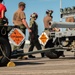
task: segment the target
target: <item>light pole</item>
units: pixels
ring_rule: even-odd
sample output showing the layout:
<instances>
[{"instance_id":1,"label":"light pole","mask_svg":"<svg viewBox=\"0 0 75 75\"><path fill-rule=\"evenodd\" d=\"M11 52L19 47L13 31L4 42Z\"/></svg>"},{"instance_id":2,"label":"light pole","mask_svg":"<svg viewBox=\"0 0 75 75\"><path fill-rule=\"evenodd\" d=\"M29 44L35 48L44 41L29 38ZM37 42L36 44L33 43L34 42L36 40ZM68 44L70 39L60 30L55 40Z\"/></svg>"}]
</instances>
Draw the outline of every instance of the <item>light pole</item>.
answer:
<instances>
[{"instance_id":1,"label":"light pole","mask_svg":"<svg viewBox=\"0 0 75 75\"><path fill-rule=\"evenodd\" d=\"M62 15L61 10L60 13L60 22L62 22ZM60 0L60 10L62 9L62 0ZM60 29L63 31L63 28Z\"/></svg>"}]
</instances>

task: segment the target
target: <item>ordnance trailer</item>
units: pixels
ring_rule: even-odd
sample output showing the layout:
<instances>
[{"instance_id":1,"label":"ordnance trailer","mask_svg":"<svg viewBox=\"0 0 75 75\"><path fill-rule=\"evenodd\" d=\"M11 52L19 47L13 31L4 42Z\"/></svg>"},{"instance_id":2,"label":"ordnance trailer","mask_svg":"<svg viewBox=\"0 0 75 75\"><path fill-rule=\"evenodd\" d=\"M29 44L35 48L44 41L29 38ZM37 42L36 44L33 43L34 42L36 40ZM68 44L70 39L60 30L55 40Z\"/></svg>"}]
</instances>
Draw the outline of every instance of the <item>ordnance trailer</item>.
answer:
<instances>
[{"instance_id":1,"label":"ordnance trailer","mask_svg":"<svg viewBox=\"0 0 75 75\"><path fill-rule=\"evenodd\" d=\"M48 35L49 38L46 42L44 46L45 49L43 50L39 50L26 53L24 53L12 54L12 51L10 41L14 43L12 44L19 46L22 42L23 44L23 42L25 39L24 35L25 36L21 31L20 31L18 27L10 26L0 26L0 66L6 66L13 56L14 57L23 56L33 54L46 52L45 53L48 58L56 59L54 58L59 58L65 50L70 51L75 51L75 31L73 30L66 31L62 32L54 32L54 31L49 33L49 37ZM74 27L75 23L62 23L62 22L58 24L55 22L53 22L52 25L54 27L59 27L59 24L61 24L61 28L65 26L66 24L67 29L69 27L70 29L70 27L74 28L73 25ZM22 37L21 35L22 33Z\"/></svg>"}]
</instances>

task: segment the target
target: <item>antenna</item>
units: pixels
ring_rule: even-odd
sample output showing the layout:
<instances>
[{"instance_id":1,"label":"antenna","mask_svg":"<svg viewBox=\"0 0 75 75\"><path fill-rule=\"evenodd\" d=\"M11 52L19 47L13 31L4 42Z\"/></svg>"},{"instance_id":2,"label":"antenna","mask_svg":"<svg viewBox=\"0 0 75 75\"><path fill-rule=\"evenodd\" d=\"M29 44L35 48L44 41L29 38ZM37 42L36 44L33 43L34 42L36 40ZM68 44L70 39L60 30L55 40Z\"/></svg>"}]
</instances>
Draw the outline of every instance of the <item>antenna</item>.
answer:
<instances>
[{"instance_id":1,"label":"antenna","mask_svg":"<svg viewBox=\"0 0 75 75\"><path fill-rule=\"evenodd\" d=\"M60 0L60 10L62 9L62 0ZM62 22L62 17L61 10L60 13L60 22Z\"/></svg>"},{"instance_id":2,"label":"antenna","mask_svg":"<svg viewBox=\"0 0 75 75\"><path fill-rule=\"evenodd\" d=\"M62 22L62 15L61 10L60 13L60 22ZM60 0L60 10L62 9L62 0ZM60 29L63 31L63 28Z\"/></svg>"}]
</instances>

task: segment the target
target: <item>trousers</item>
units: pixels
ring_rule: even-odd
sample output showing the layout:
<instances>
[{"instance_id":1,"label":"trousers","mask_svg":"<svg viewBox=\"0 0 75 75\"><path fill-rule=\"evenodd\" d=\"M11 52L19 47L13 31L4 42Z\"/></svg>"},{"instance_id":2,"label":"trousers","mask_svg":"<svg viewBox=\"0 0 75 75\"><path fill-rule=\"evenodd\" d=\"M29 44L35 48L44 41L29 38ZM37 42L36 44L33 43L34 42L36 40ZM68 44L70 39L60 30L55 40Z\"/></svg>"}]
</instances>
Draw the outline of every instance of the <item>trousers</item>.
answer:
<instances>
[{"instance_id":1,"label":"trousers","mask_svg":"<svg viewBox=\"0 0 75 75\"><path fill-rule=\"evenodd\" d=\"M38 40L39 39L34 40L36 39L32 40L30 45L29 52L33 51L34 47L34 46L38 49L36 50L41 50L42 48ZM41 56L44 57L44 53L41 53Z\"/></svg>"}]
</instances>

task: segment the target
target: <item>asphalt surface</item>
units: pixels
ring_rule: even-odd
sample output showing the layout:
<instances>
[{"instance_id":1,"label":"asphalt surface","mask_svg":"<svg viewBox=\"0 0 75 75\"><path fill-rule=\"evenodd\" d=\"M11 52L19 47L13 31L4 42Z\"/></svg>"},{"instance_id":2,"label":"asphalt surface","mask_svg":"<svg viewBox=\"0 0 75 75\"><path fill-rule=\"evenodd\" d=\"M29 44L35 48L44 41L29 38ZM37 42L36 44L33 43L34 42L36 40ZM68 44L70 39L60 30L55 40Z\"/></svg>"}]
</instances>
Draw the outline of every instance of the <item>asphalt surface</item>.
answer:
<instances>
[{"instance_id":1,"label":"asphalt surface","mask_svg":"<svg viewBox=\"0 0 75 75\"><path fill-rule=\"evenodd\" d=\"M75 75L75 60L74 53L70 52L66 52L66 50L64 54L65 54L65 57L61 57L58 59L50 59L46 57L45 58L41 58L41 55L39 54L33 54L37 57L34 59L21 60L15 59L10 59L17 65L14 67L0 67L0 75Z\"/></svg>"}]
</instances>

